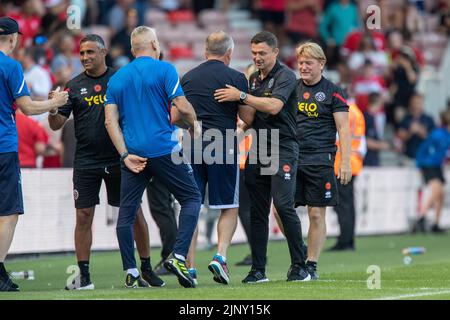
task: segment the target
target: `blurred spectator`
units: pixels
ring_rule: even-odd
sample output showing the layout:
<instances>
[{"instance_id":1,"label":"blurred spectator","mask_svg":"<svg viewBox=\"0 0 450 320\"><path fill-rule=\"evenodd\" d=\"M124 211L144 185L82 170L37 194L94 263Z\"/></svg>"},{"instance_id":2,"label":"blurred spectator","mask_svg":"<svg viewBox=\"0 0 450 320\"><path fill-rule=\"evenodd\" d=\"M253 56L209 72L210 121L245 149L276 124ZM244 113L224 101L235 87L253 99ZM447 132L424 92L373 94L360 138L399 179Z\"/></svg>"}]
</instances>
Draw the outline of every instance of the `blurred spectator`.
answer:
<instances>
[{"instance_id":1,"label":"blurred spectator","mask_svg":"<svg viewBox=\"0 0 450 320\"><path fill-rule=\"evenodd\" d=\"M446 157L450 147L450 111L441 112L441 123L442 127L434 129L426 140L421 144L417 153L416 161L417 165L421 170L424 181L429 191L428 195L419 210L419 217L413 228L413 232L421 231L425 231L425 217L427 213L431 208L435 208L435 220L430 231L437 233L445 232L439 226L440 219L445 195L444 187L445 181L443 167Z\"/></svg>"},{"instance_id":2,"label":"blurred spectator","mask_svg":"<svg viewBox=\"0 0 450 320\"><path fill-rule=\"evenodd\" d=\"M318 36L318 16L321 14L323 5L323 0L286 0L286 6L287 24L286 28L287 34L292 42L295 44L308 40L317 40Z\"/></svg>"},{"instance_id":3,"label":"blurred spectator","mask_svg":"<svg viewBox=\"0 0 450 320\"><path fill-rule=\"evenodd\" d=\"M20 50L19 57L19 61L21 62L24 72L24 76L28 86L30 93L31 98L34 100L47 100L48 94L52 88L52 81L48 71L38 64L37 63L39 56L45 55L45 52L44 52L38 48L31 47Z\"/></svg>"},{"instance_id":4,"label":"blurred spectator","mask_svg":"<svg viewBox=\"0 0 450 320\"><path fill-rule=\"evenodd\" d=\"M418 1L408 0L406 6L405 15L406 13L405 22L405 29L413 34L423 32L425 29L425 22L423 16L423 1Z\"/></svg>"},{"instance_id":5,"label":"blurred spectator","mask_svg":"<svg viewBox=\"0 0 450 320\"><path fill-rule=\"evenodd\" d=\"M48 136L43 127L34 120L25 115L18 109L16 112L16 121L18 136L18 149L20 165L23 168L36 168L36 161L38 156L43 156L46 151Z\"/></svg>"},{"instance_id":6,"label":"blurred spectator","mask_svg":"<svg viewBox=\"0 0 450 320\"><path fill-rule=\"evenodd\" d=\"M384 51L386 48L386 39L385 35L381 32L377 31L376 29L372 30L367 30L365 27L364 30L356 30L349 33L345 39L344 43L340 52L343 56L347 56L358 50L361 50L361 42L364 41L368 42L367 38L370 39L372 50L379 51Z\"/></svg>"},{"instance_id":7,"label":"blurred spectator","mask_svg":"<svg viewBox=\"0 0 450 320\"><path fill-rule=\"evenodd\" d=\"M361 68L366 60L371 61L377 75L384 75L387 69L388 65L388 61L387 56L385 52L377 49L373 40L371 36L366 34L363 37L359 43L359 48L351 54L348 60L348 65L351 71L355 72Z\"/></svg>"},{"instance_id":8,"label":"blurred spectator","mask_svg":"<svg viewBox=\"0 0 450 320\"><path fill-rule=\"evenodd\" d=\"M284 45L285 33L284 27L285 23L285 13L286 5L285 0L256 0L256 7L258 10L259 18L263 24L264 31L265 30L273 33L277 36L279 43L280 48Z\"/></svg>"},{"instance_id":9,"label":"blurred spectator","mask_svg":"<svg viewBox=\"0 0 450 320\"><path fill-rule=\"evenodd\" d=\"M398 131L398 136L404 144L404 154L411 159L415 159L416 157L417 151L420 145L426 138L431 131L436 126L432 117L424 113L424 101L422 95L418 93L414 93L411 97L408 108L409 112L401 122Z\"/></svg>"},{"instance_id":10,"label":"blurred spectator","mask_svg":"<svg viewBox=\"0 0 450 320\"><path fill-rule=\"evenodd\" d=\"M108 17L108 24L112 30L113 34L124 28L126 19L126 14L129 9L134 7L135 3L135 0L117 0L117 2L110 11Z\"/></svg>"},{"instance_id":11,"label":"blurred spectator","mask_svg":"<svg viewBox=\"0 0 450 320\"><path fill-rule=\"evenodd\" d=\"M391 60L395 60L397 56L404 47L412 49L414 56L414 60L419 66L423 66L426 62L422 53L413 42L412 34L405 30L402 34L397 30L392 30L388 35L388 49Z\"/></svg>"},{"instance_id":12,"label":"blurred spectator","mask_svg":"<svg viewBox=\"0 0 450 320\"><path fill-rule=\"evenodd\" d=\"M45 13L45 8L42 0L25 0L22 5L20 12L11 12L9 15L18 22L19 28L23 34L20 38L21 38L21 47L31 46L33 39L38 32L41 24L41 19Z\"/></svg>"},{"instance_id":13,"label":"blurred spectator","mask_svg":"<svg viewBox=\"0 0 450 320\"><path fill-rule=\"evenodd\" d=\"M365 60L362 70L361 74L355 77L352 83L351 88L352 93L355 97L356 103L363 113L367 109L368 101L369 94L375 92L382 94L384 97L387 93L387 87L384 78L376 74L373 63L369 60Z\"/></svg>"},{"instance_id":14,"label":"blurred spectator","mask_svg":"<svg viewBox=\"0 0 450 320\"><path fill-rule=\"evenodd\" d=\"M368 103L368 107L364 114L366 129L366 134L367 152L364 159L364 166L380 166L379 152L391 149L391 147L389 143L383 140L386 117L384 111L384 101L382 95L376 92L369 94Z\"/></svg>"},{"instance_id":15,"label":"blurred spectator","mask_svg":"<svg viewBox=\"0 0 450 320\"><path fill-rule=\"evenodd\" d=\"M390 93L392 97L392 102L388 111L388 120L392 121L396 127L398 124L404 116L406 105L415 91L415 88L418 81L419 71L418 66L416 62L414 53L412 49L404 46L400 50L391 66L391 72L389 76L390 88Z\"/></svg>"},{"instance_id":16,"label":"blurred spectator","mask_svg":"<svg viewBox=\"0 0 450 320\"><path fill-rule=\"evenodd\" d=\"M450 37L450 8L447 7L446 9L441 11L439 15L439 22L438 31L442 34L448 37Z\"/></svg>"},{"instance_id":17,"label":"blurred spectator","mask_svg":"<svg viewBox=\"0 0 450 320\"><path fill-rule=\"evenodd\" d=\"M56 55L51 65L52 70L56 78L56 83L59 85L64 85L71 79L82 72L83 72L83 68L79 59L78 55L74 54L75 45L75 41L73 36L69 33L65 33L60 36L58 44L59 54Z\"/></svg>"},{"instance_id":18,"label":"blurred spectator","mask_svg":"<svg viewBox=\"0 0 450 320\"><path fill-rule=\"evenodd\" d=\"M192 0L192 8L195 15L197 17L200 12L206 9L213 9L216 1L214 0Z\"/></svg>"},{"instance_id":19,"label":"blurred spectator","mask_svg":"<svg viewBox=\"0 0 450 320\"><path fill-rule=\"evenodd\" d=\"M330 66L333 66L339 59L339 52L340 48L343 44L345 39L350 32L360 27L360 20L357 6L349 0L340 0L330 4L325 11L320 24L319 31L321 37L326 44L326 53Z\"/></svg>"},{"instance_id":20,"label":"blurred spectator","mask_svg":"<svg viewBox=\"0 0 450 320\"><path fill-rule=\"evenodd\" d=\"M132 8L127 10L125 23L125 27L121 30L112 38L111 43L111 50L117 50L116 47L120 47L122 54L128 57L129 61L133 60L134 58L131 52L131 45L130 41L131 37L131 33L138 25L138 18L136 9Z\"/></svg>"}]
</instances>

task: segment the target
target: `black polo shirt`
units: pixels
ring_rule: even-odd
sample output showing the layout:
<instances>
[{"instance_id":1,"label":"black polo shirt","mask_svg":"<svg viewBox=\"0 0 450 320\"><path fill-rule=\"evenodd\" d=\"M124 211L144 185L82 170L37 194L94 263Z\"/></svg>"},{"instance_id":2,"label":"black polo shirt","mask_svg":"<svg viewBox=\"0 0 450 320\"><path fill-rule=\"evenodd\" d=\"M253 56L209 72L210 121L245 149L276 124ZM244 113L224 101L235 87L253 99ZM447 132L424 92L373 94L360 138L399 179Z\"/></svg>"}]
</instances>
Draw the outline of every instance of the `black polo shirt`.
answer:
<instances>
[{"instance_id":1,"label":"black polo shirt","mask_svg":"<svg viewBox=\"0 0 450 320\"><path fill-rule=\"evenodd\" d=\"M336 136L337 130L333 114L336 112L348 112L349 108L345 99L343 91L333 83L322 76L321 80L313 86L306 85L300 78L297 82L297 90L298 100L297 105L298 109L297 118L297 136L300 148L300 164L328 164L332 162L336 149ZM319 154L323 154L322 158Z\"/></svg>"},{"instance_id":2,"label":"black polo shirt","mask_svg":"<svg viewBox=\"0 0 450 320\"><path fill-rule=\"evenodd\" d=\"M185 74L181 81L182 88L188 101L192 104L197 116L197 120L202 121L202 127L203 131L210 129L217 129L224 133L226 129L236 129L239 102L237 101L219 103L214 97L215 90L225 88L227 84L235 87L241 91L248 92L248 85L247 80L244 74L229 67L219 60L208 60Z\"/></svg>"},{"instance_id":3,"label":"black polo shirt","mask_svg":"<svg viewBox=\"0 0 450 320\"><path fill-rule=\"evenodd\" d=\"M58 113L68 118L73 111L74 118L74 125L76 141L76 146L74 162L74 167L87 169L104 167L116 164L119 164L120 157L107 132L105 125L105 116L104 105L107 86L109 79L116 71L108 67L106 72L98 77L93 77L89 76L84 72L68 82L66 86L69 96L67 103L58 109Z\"/></svg>"},{"instance_id":4,"label":"black polo shirt","mask_svg":"<svg viewBox=\"0 0 450 320\"><path fill-rule=\"evenodd\" d=\"M260 136L260 130L264 129L268 130L268 144L272 144L270 137L270 131L275 129L279 131L279 144L280 152L284 150L291 152L298 149L296 138L296 121L297 105L296 82L296 78L293 72L285 66L282 65L277 61L274 67L265 78L261 80L259 71L252 74L249 79L250 93L254 96L259 97L276 98L282 101L284 105L278 114L274 115L258 111L256 112L253 127Z\"/></svg>"}]
</instances>

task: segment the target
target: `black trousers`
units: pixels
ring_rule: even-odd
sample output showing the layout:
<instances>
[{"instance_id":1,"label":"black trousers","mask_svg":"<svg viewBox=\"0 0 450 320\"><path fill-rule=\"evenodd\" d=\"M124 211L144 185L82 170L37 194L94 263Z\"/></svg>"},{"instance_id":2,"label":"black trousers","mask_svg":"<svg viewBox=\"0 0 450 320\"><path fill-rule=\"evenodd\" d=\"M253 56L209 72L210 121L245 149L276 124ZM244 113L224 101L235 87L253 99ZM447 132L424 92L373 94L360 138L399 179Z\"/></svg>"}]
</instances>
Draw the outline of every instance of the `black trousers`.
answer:
<instances>
[{"instance_id":1,"label":"black trousers","mask_svg":"<svg viewBox=\"0 0 450 320\"><path fill-rule=\"evenodd\" d=\"M165 185L154 176L147 188L147 197L150 208L151 214L159 229L162 243L161 255L162 259L166 259L172 251L176 242L177 226L174 207L173 206L173 197Z\"/></svg>"},{"instance_id":2,"label":"black trousers","mask_svg":"<svg viewBox=\"0 0 450 320\"><path fill-rule=\"evenodd\" d=\"M354 246L355 220L355 214L354 191L354 181L356 177L354 175L351 181L347 185L343 185L338 182L339 204L334 208L337 214L339 226L340 226L340 234L337 240L337 245L342 246Z\"/></svg>"},{"instance_id":3,"label":"black trousers","mask_svg":"<svg viewBox=\"0 0 450 320\"><path fill-rule=\"evenodd\" d=\"M294 201L297 161L297 157L289 159L280 160L278 172L273 175L261 175L260 165L256 164L251 165L247 164L245 175L246 182L251 202L251 239L250 243L252 250L253 268L260 270L264 272L267 260L267 250L269 230L269 217L272 199L282 221L284 227L291 260L291 264L304 264L304 256L301 249L303 241L300 220L294 208Z\"/></svg>"},{"instance_id":4,"label":"black trousers","mask_svg":"<svg viewBox=\"0 0 450 320\"><path fill-rule=\"evenodd\" d=\"M250 210L251 206L249 193L245 184L245 170L240 170L239 191L239 205L238 214L240 221L242 225L248 241L250 244L251 234L251 217Z\"/></svg>"}]
</instances>

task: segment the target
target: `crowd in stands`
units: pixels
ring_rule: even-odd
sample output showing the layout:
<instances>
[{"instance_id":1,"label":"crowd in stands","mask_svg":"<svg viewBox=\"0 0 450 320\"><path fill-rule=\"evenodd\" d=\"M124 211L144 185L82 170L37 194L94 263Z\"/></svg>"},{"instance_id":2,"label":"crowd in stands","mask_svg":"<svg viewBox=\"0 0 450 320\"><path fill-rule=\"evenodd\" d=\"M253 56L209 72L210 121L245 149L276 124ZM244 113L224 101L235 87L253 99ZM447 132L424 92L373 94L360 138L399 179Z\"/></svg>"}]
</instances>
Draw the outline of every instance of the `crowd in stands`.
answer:
<instances>
[{"instance_id":1,"label":"crowd in stands","mask_svg":"<svg viewBox=\"0 0 450 320\"><path fill-rule=\"evenodd\" d=\"M173 62L181 75L204 60L203 45L208 33L220 29L230 32L236 42L232 66L242 70L251 63L250 38L261 29L272 31L279 37L282 48L280 59L293 69L297 69L294 48L300 41L311 40L319 42L325 49L328 58L326 76L341 85L365 114L368 148L365 164L373 167L382 164L378 153L389 150L413 159L420 144L434 127L439 125L437 117L429 116L423 93L419 93L418 86L424 67L429 66L439 69L450 34L450 0L444 0L259 0L252 1L210 0L2 0L0 4L0 16L8 15L18 21L22 35L14 55L22 64L29 89L33 99L46 99L49 91L59 86L63 88L68 81L83 71L78 55L79 40L87 33L96 33L105 38L109 48L107 64L119 68L133 59L130 49L130 34L135 27L143 24L155 27L162 45L165 59ZM34 117L35 126L20 114L17 119L19 129L23 126L33 132L32 139L19 133L21 144L32 144L20 149L28 152L27 157L43 157L43 161L27 161L23 167L53 167L70 166L70 156L66 152L73 152L74 136L70 126L62 132L48 130L47 116ZM74 18L70 5L76 5L80 13L80 28L67 29L67 21ZM370 5L377 5L380 10L379 28L368 28L377 12L367 11ZM394 133L387 142L385 135L387 125Z\"/></svg>"}]
</instances>

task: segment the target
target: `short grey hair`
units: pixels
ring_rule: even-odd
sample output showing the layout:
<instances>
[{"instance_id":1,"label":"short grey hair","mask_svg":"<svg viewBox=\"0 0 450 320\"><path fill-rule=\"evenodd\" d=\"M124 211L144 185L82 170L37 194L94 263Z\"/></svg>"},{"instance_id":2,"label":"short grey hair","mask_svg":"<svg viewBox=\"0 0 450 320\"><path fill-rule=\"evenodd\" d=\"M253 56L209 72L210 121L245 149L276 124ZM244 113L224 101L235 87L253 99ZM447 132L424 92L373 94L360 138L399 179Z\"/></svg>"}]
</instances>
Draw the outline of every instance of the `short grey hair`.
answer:
<instances>
[{"instance_id":1,"label":"short grey hair","mask_svg":"<svg viewBox=\"0 0 450 320\"><path fill-rule=\"evenodd\" d=\"M131 45L135 50L139 50L140 48L142 43L149 43L154 40L157 40L156 31L154 28L152 28L145 26L138 26L132 31L131 36ZM149 41L140 41L139 45L136 44L135 38L140 36L147 36L147 40Z\"/></svg>"},{"instance_id":2,"label":"short grey hair","mask_svg":"<svg viewBox=\"0 0 450 320\"><path fill-rule=\"evenodd\" d=\"M206 52L212 55L219 56L223 56L230 50L232 51L234 48L234 42L231 36L226 33L222 31L218 31L220 32L215 32L210 34L207 38L205 44L205 48Z\"/></svg>"},{"instance_id":3,"label":"short grey hair","mask_svg":"<svg viewBox=\"0 0 450 320\"><path fill-rule=\"evenodd\" d=\"M100 50L105 49L106 49L106 46L104 41L102 37L96 34L89 34L80 40L80 45L86 42L95 42Z\"/></svg>"}]
</instances>

